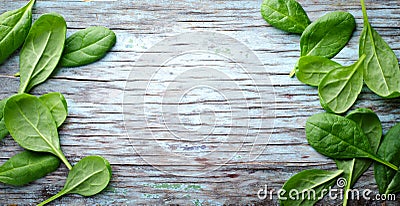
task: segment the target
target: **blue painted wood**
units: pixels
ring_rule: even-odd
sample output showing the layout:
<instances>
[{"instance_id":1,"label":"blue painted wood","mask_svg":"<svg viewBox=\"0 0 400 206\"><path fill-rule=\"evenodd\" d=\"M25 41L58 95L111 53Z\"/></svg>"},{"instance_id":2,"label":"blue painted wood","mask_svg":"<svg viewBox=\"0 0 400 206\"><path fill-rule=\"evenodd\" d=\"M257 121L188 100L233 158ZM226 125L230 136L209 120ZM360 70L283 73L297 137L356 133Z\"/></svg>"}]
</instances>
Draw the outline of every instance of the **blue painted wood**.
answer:
<instances>
[{"instance_id":1,"label":"blue painted wood","mask_svg":"<svg viewBox=\"0 0 400 206\"><path fill-rule=\"evenodd\" d=\"M274 29L263 20L259 12L261 1L195 1L189 0L167 1L152 0L146 1L92 1L62 0L58 1L37 1L33 10L34 20L44 13L57 12L64 16L68 25L68 35L80 29L95 25L110 27L117 35L117 43L110 53L99 62L78 68L60 68L53 77L31 91L37 95L53 91L63 92L67 100L70 112L67 121L60 129L62 149L70 162L75 163L87 155L102 155L112 163L113 178L109 187L97 196L83 198L77 195L69 195L53 202L58 205L68 205L99 204L103 205L170 204L195 205L256 204L269 205L278 203L275 195L273 200L259 200L256 193L267 184L269 188L278 190L289 177L303 169L319 168L330 169L336 168L333 161L320 155L306 144L304 128L306 119L311 115L323 111L320 107L316 88L303 85L297 79L287 77L299 57L299 36L290 34ZM257 86L261 88L273 88L276 103L275 116L264 116L274 120L274 124L260 129L260 137L265 138L265 149L260 156L250 161L244 158L249 152L249 147L245 145L241 151L217 149L223 146L240 144L243 136L232 136L221 146L220 142L182 141L171 138L171 133L187 134L186 139L191 137L190 128L195 128L200 116L194 112L205 105L213 108L216 115L243 110L240 98L230 102L232 109L217 101L204 104L193 95L195 102L180 114L181 121L192 121L188 131L174 130L166 131L160 127L152 128L153 134L145 133L150 128L144 119L157 120L157 112L147 111L146 116L138 115L131 118L144 126L136 128L126 128L123 111L124 89L131 70L136 68L139 75L146 74L146 67L139 69L134 65L147 50L168 37L183 33L198 31L208 31L227 35L236 39L253 51L264 65L265 71L256 75L269 77L272 82L261 85L248 85L249 92ZM0 204L36 204L54 194L61 189L66 178L68 168L61 166L57 171L24 187L14 187L0 184ZM329 11L340 10L350 11L356 18L358 27L350 44L334 59L343 64L350 64L358 58L358 39L362 26L362 16L359 1L321 1L301 0L302 5L313 21ZM368 1L367 6L371 23L395 51L396 55L400 57L400 1ZM371 93L368 89L364 89L354 108L367 107L375 110L383 122L384 132L400 120L399 99L384 100ZM12 75L18 71L18 52L0 67L0 99L16 93L20 80ZM191 154L196 157L184 164L177 159L175 164L164 164L174 158L158 153L152 143L136 141L129 137L126 130L137 130L138 137L148 141L151 134L158 140L153 143L163 145L175 153ZM1 142L0 163L4 162L11 156L22 149L8 136ZM357 188L377 190L371 168L356 185ZM27 1L0 0L0 13L20 7ZM204 56L197 56L194 60L184 59L175 66L176 70L200 62L210 64ZM195 173L219 162L219 158L231 157L230 161L205 174ZM240 80L242 74L232 71L224 71L235 85L245 84L247 80ZM162 100L163 92L151 97L154 103L146 105L154 111L164 106L158 102ZM221 79L217 79L219 91L227 91L231 89ZM229 127L216 127L220 133L218 137L229 134ZM172 120L179 114L179 110L164 115L166 120ZM159 82L168 81L168 72L175 72L172 66L165 75L160 77ZM201 156L216 147L218 152L208 158ZM151 164L144 159L151 156L159 161ZM155 84L154 91L163 91L162 84ZM206 99L218 98L218 94L210 92ZM151 82L139 76L132 81ZM368 201L355 203L373 205L379 202ZM149 153L139 154L136 148L146 149ZM339 201L327 200L326 204L338 205ZM251 132L257 131L245 124L244 128ZM214 67L224 65L220 62L211 62ZM132 94L139 94L144 91L139 89ZM173 79L171 83L177 83L180 79ZM183 171L186 175L175 175ZM175 102L174 106L178 108L179 102ZM229 55L229 51L223 51L225 55Z\"/></svg>"}]
</instances>

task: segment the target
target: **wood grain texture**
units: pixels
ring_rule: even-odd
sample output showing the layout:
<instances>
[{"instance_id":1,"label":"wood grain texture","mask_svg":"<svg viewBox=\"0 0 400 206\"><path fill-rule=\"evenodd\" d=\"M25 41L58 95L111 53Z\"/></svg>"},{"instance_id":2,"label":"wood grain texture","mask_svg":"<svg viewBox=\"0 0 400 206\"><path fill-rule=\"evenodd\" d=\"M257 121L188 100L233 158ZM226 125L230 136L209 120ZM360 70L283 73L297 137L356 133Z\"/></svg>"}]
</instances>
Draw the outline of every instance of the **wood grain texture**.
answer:
<instances>
[{"instance_id":1,"label":"wood grain texture","mask_svg":"<svg viewBox=\"0 0 400 206\"><path fill-rule=\"evenodd\" d=\"M307 86L288 76L299 56L299 37L272 28L261 18L260 9L261 1L240 0L230 1L198 1L188 0L166 1L155 0L143 1L93 1L61 0L57 1L37 1L33 9L34 21L42 14L52 12L60 13L67 21L69 35L77 30L96 25L107 26L117 34L117 43L110 53L101 61L79 68L61 68L45 83L33 89L31 93L38 95L56 91L64 94L69 106L69 115L65 123L59 130L62 148L68 160L73 164L86 155L102 155L110 161L113 171L113 180L104 192L92 197L81 197L77 195L69 195L55 201L56 205L160 205L164 204L197 205L277 205L277 198L262 200L257 199L257 191L267 184L268 188L278 190L286 180L299 171L312 168L335 169L334 161L320 155L307 145L304 128L307 117L323 111L320 107L316 88ZM208 83L216 81L218 90L226 93L238 91L250 94L270 95L272 87L275 94L275 115L261 117L267 119L273 119L273 124L259 129L246 125L236 126L250 132L259 132L259 136L267 140L257 142L264 150L257 158L250 160L243 158L249 151L242 136L231 134L229 124L218 124L214 127L219 134L212 136L204 145L201 139L190 139L193 130L200 125L211 125L216 122L200 122L195 109L205 105L214 114L206 117L227 120L234 118L240 123L242 118L247 119L252 116L231 115L239 111L253 111L241 103L252 99L240 98L229 102L230 108L214 93L193 93L192 99L185 100L183 110L169 110L163 116L168 120L178 117L188 127L167 129L150 123L159 121L157 110L162 108L163 86L173 83L189 83L191 79L170 78L168 74L174 75L174 68L198 67L204 65L224 68L228 63L201 55L182 60L164 69L154 84L145 104L147 112L131 115L129 121L136 122L137 128L126 127L123 103L127 81L146 83L153 82L140 76L148 71L145 66L138 68L135 64L150 48L166 38L183 33L197 31L217 32L236 39L248 47L262 61L265 71L253 75L268 76L271 82L257 85L249 84L240 72L225 71L226 79L213 79L202 74L201 81ZM0 204L36 204L54 194L63 187L68 169L62 165L57 171L24 187L13 187L0 184ZM357 29L350 43L335 58L340 64L349 65L358 59L358 39L362 26L362 12L357 0L345 1L299 0L312 21L330 11L339 10L348 11L356 17ZM396 55L400 57L400 2L395 0L381 1L366 0L370 22L394 50ZM382 99L364 88L354 108L365 107L373 109L382 120L384 132L400 120L399 99ZM18 51L0 67L0 98L4 98L17 92L20 80L12 75L18 71ZM167 145L169 151L194 157L194 161L189 161L184 164L158 152L147 142L153 138L154 144ZM1 143L0 164L22 149L8 136ZM378 192L371 169L356 183L356 188L367 189ZM27 1L0 0L0 13L20 7ZM218 157L230 159L213 171L199 174L199 170L220 164ZM381 205L380 201L352 201L353 205ZM244 142L244 149L238 151L224 145L237 145ZM142 95L146 88L128 91L132 95ZM202 158L203 154L209 153L214 148L221 148L209 158ZM340 201L327 200L321 205L337 205ZM176 132L185 139L173 139L171 132ZM128 78L132 70L139 75L135 78ZM129 137L127 130L136 132L137 136ZM255 86L265 89L258 93L253 91ZM150 164L145 157L160 160ZM169 102L178 109L180 102ZM224 81L240 87L231 88ZM172 89L168 92L180 94L178 90ZM257 112L259 108L255 107L255 116L261 118ZM400 205L400 202L390 202L386 204ZM232 139L224 139L227 133ZM184 175L175 174L184 171ZM136 104L135 109L142 105Z\"/></svg>"}]
</instances>

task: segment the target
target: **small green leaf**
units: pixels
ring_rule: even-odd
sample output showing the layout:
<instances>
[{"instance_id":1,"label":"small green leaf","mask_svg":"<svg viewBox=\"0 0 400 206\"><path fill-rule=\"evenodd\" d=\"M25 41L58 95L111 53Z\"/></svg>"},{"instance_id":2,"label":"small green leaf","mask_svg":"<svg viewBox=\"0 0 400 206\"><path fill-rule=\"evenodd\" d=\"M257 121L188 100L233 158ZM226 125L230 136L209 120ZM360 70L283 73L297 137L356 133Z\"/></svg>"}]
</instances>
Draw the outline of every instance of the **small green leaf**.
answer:
<instances>
[{"instance_id":1,"label":"small green leaf","mask_svg":"<svg viewBox=\"0 0 400 206\"><path fill-rule=\"evenodd\" d=\"M73 67L86 65L96 61L100 59L105 56L107 52L113 47L116 42L116 36L114 32L104 27L97 26L95 27L91 27L81 30L77 32L72 35L66 40L65 47L61 61L61 65L65 67Z\"/></svg>"},{"instance_id":2,"label":"small green leaf","mask_svg":"<svg viewBox=\"0 0 400 206\"><path fill-rule=\"evenodd\" d=\"M62 16L54 13L49 14L45 14L38 18L32 26L21 50L20 59L20 84L19 93L29 92L33 87L45 81L49 77L56 67L60 59L64 46L66 34L66 23Z\"/></svg>"},{"instance_id":3,"label":"small green leaf","mask_svg":"<svg viewBox=\"0 0 400 206\"><path fill-rule=\"evenodd\" d=\"M261 12L262 16L268 23L277 28L288 32L301 34L310 23L311 23L306 13L302 7L297 1L293 0L264 0L261 6Z\"/></svg>"},{"instance_id":4,"label":"small green leaf","mask_svg":"<svg viewBox=\"0 0 400 206\"><path fill-rule=\"evenodd\" d=\"M338 68L342 66L334 61L324 57L314 56L302 56L298 61L296 67L296 76L299 80L300 81L311 86L318 86L327 73L334 69Z\"/></svg>"},{"instance_id":5,"label":"small green leaf","mask_svg":"<svg viewBox=\"0 0 400 206\"><path fill-rule=\"evenodd\" d=\"M328 58L332 58L338 53L340 52L350 39L354 30L356 25L354 17L349 12L336 11L327 14L321 17L307 27L303 33L300 40L301 56L320 56Z\"/></svg>"},{"instance_id":6,"label":"small green leaf","mask_svg":"<svg viewBox=\"0 0 400 206\"><path fill-rule=\"evenodd\" d=\"M342 170L333 171L329 171L313 169L314 170L305 170L297 174L292 177L286 182L282 188L284 193L281 197L280 201L281 205L286 206L312 206L324 196L328 193L328 189L334 185L338 177L342 174Z\"/></svg>"},{"instance_id":7,"label":"small green leaf","mask_svg":"<svg viewBox=\"0 0 400 206\"><path fill-rule=\"evenodd\" d=\"M60 127L65 120L66 120L68 113L67 103L64 97L61 93L55 92L51 93L45 94L39 97L40 100L49 108L54 120L55 120L57 127Z\"/></svg>"},{"instance_id":8,"label":"small green leaf","mask_svg":"<svg viewBox=\"0 0 400 206\"><path fill-rule=\"evenodd\" d=\"M31 26L32 22L32 8L36 0L31 0L27 5L19 9L14 10L3 13L0 17L0 64L4 62L7 58L23 44Z\"/></svg>"},{"instance_id":9,"label":"small green leaf","mask_svg":"<svg viewBox=\"0 0 400 206\"><path fill-rule=\"evenodd\" d=\"M91 196L96 194L100 192L105 189L109 182L112 174L110 165L108 161L102 157L98 156L88 156L79 161L71 170L68 175L66 182L63 189L60 192L41 203L38 205L44 205L66 194L79 194L85 196Z\"/></svg>"},{"instance_id":10,"label":"small green leaf","mask_svg":"<svg viewBox=\"0 0 400 206\"><path fill-rule=\"evenodd\" d=\"M358 97L362 89L363 83L362 66L365 56L362 56L356 63L350 66L346 67L341 67L334 69L327 73L320 83L318 87L318 93L324 109L330 112L339 113L343 113L347 111L354 104Z\"/></svg>"},{"instance_id":11,"label":"small green leaf","mask_svg":"<svg viewBox=\"0 0 400 206\"><path fill-rule=\"evenodd\" d=\"M33 152L29 151L24 151L19 153L12 157L2 165L0 167L0 182L7 184L18 186L22 185L27 184L40 178L44 177L45 175L54 171L59 167L60 161L58 158L50 154Z\"/></svg>"}]
</instances>

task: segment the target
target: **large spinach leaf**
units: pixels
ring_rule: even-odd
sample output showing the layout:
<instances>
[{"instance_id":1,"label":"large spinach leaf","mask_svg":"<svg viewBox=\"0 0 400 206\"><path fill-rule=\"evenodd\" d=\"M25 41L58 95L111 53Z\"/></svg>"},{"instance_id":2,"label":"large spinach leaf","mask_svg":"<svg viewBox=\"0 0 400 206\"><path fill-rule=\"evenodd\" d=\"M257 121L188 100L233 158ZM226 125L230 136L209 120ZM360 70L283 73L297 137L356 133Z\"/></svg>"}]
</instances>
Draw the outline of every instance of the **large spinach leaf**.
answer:
<instances>
[{"instance_id":1,"label":"large spinach leaf","mask_svg":"<svg viewBox=\"0 0 400 206\"><path fill-rule=\"evenodd\" d=\"M32 26L21 50L20 61L20 84L19 93L27 92L35 86L45 81L51 74L56 67L58 63L62 53L66 36L66 23L62 16L54 13L45 14L38 18Z\"/></svg>"},{"instance_id":2,"label":"large spinach leaf","mask_svg":"<svg viewBox=\"0 0 400 206\"><path fill-rule=\"evenodd\" d=\"M400 131L400 122L390 129L383 139L383 140L377 154L383 159L396 165L400 165L400 141L399 137ZM379 164L375 164L374 167L375 177L380 193L384 194L388 194L400 192L400 176L399 171L395 171L383 165Z\"/></svg>"},{"instance_id":3,"label":"large spinach leaf","mask_svg":"<svg viewBox=\"0 0 400 206\"><path fill-rule=\"evenodd\" d=\"M322 154L331 158L339 159L368 158L388 166L396 171L399 170L397 166L377 156L373 151L367 137L365 135L362 130L354 121L338 115L327 113L322 113L311 116L307 121L306 126L306 137L310 145L317 151Z\"/></svg>"},{"instance_id":4,"label":"large spinach leaf","mask_svg":"<svg viewBox=\"0 0 400 206\"><path fill-rule=\"evenodd\" d=\"M350 39L354 30L356 25L354 17L349 12L336 11L327 14L321 17L307 27L303 33L300 40L301 56L320 56L328 58L332 58L338 53L340 52Z\"/></svg>"},{"instance_id":5,"label":"large spinach leaf","mask_svg":"<svg viewBox=\"0 0 400 206\"><path fill-rule=\"evenodd\" d=\"M328 189L334 185L338 176L342 174L342 170L333 171L329 171L313 169L314 170L306 170L299 173L290 178L282 187L284 193L281 197L280 201L281 205L288 206L312 206L324 196L328 191Z\"/></svg>"},{"instance_id":6,"label":"large spinach leaf","mask_svg":"<svg viewBox=\"0 0 400 206\"><path fill-rule=\"evenodd\" d=\"M369 22L365 6L364 0L361 0L364 22L364 28L361 34L359 44L359 55L367 55L363 65L364 69L364 80L369 89L370 89L375 93L380 96L388 98L392 98L400 96L400 71L397 57L389 46L384 40L372 27Z\"/></svg>"},{"instance_id":7,"label":"large spinach leaf","mask_svg":"<svg viewBox=\"0 0 400 206\"><path fill-rule=\"evenodd\" d=\"M318 93L320 98L321 104L325 110L336 113L343 113L347 111L355 102L362 89L363 83L363 75L362 64L364 60L365 56L362 56L356 63L350 66L346 67L341 67L334 69L327 73L320 83L318 87Z\"/></svg>"},{"instance_id":8,"label":"large spinach leaf","mask_svg":"<svg viewBox=\"0 0 400 206\"><path fill-rule=\"evenodd\" d=\"M68 175L66 182L63 189L60 192L41 203L38 205L44 205L66 194L79 194L85 196L91 196L96 194L102 191L108 184L111 178L111 169L110 165L108 161L102 157L98 156L88 156L79 161L71 170Z\"/></svg>"},{"instance_id":9,"label":"large spinach leaf","mask_svg":"<svg viewBox=\"0 0 400 206\"><path fill-rule=\"evenodd\" d=\"M61 65L67 67L72 67L85 65L96 61L100 59L106 55L107 51L113 47L116 42L116 37L115 33L107 28L99 26L94 27L90 27L75 33L70 36L66 40L64 51L61 60Z\"/></svg>"},{"instance_id":10,"label":"large spinach leaf","mask_svg":"<svg viewBox=\"0 0 400 206\"><path fill-rule=\"evenodd\" d=\"M17 154L12 157L2 165L0 167L0 182L17 186L26 184L36 180L44 176L49 173L55 171L59 167L60 161L58 158L50 154L33 152L29 151L24 151Z\"/></svg>"},{"instance_id":11,"label":"large spinach leaf","mask_svg":"<svg viewBox=\"0 0 400 206\"><path fill-rule=\"evenodd\" d=\"M4 62L9 56L23 44L31 26L32 20L32 8L36 0L30 0L30 2L25 6L19 9L14 10L3 13L0 17L0 64Z\"/></svg>"},{"instance_id":12,"label":"large spinach leaf","mask_svg":"<svg viewBox=\"0 0 400 206\"><path fill-rule=\"evenodd\" d=\"M60 148L58 133L56 124L48 107L40 101L37 97L27 94L20 94L10 97L6 103L4 110L4 118L6 127L15 141L22 147L28 150L39 152L48 152L53 154L60 158L69 169L72 168L65 157Z\"/></svg>"},{"instance_id":13,"label":"large spinach leaf","mask_svg":"<svg viewBox=\"0 0 400 206\"><path fill-rule=\"evenodd\" d=\"M261 12L262 16L268 23L277 28L288 32L301 34L310 23L311 23L306 13L302 7L297 1L293 0L264 0L261 7Z\"/></svg>"},{"instance_id":14,"label":"large spinach leaf","mask_svg":"<svg viewBox=\"0 0 400 206\"><path fill-rule=\"evenodd\" d=\"M318 86L325 75L332 70L336 68L343 67L338 63L336 63L336 62L324 57L314 56L302 56L298 61L296 67L295 73L297 78L302 82L311 86Z\"/></svg>"}]
</instances>

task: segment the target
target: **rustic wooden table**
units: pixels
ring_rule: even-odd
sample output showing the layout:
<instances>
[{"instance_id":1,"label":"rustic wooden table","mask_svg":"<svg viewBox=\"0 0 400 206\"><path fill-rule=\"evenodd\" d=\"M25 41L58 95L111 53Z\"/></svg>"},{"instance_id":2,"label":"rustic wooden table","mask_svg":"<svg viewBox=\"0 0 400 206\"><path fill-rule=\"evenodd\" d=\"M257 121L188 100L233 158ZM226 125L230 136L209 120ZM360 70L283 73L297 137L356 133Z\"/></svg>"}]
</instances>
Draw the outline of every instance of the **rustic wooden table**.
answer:
<instances>
[{"instance_id":1,"label":"rustic wooden table","mask_svg":"<svg viewBox=\"0 0 400 206\"><path fill-rule=\"evenodd\" d=\"M311 115L323 111L320 107L316 88L307 86L288 76L299 55L299 36L285 33L271 27L260 16L261 1L237 0L233 1L153 0L144 1L76 0L45 1L39 0L33 8L34 20L44 13L59 12L67 21L69 35L78 30L94 25L102 25L111 28L117 34L117 44L107 56L99 62L78 68L61 68L45 83L32 90L35 95L56 91L64 94L69 104L69 117L60 130L61 146L68 160L73 164L86 155L102 155L111 162L113 171L112 181L106 190L94 197L83 197L76 195L68 195L53 202L58 205L110 205L167 204L196 205L222 205L227 204L273 205L277 204L276 196L262 200L257 197L257 192L267 185L269 191L278 190L287 179L301 170L314 168L335 169L333 161L318 154L306 143L304 127L306 119ZM66 178L68 168L61 166L57 171L24 187L14 187L0 184L0 204L36 204L54 194L61 189ZM356 17L357 29L350 43L335 59L342 64L350 64L358 58L358 39L362 25L361 7L357 0L345 1L299 0L312 21L330 11L341 10L350 12ZM371 23L395 51L396 55L400 57L400 1L394 0L386 1L366 0ZM400 120L399 99L384 100L364 89L354 108L367 107L378 113L385 131ZM18 53L0 67L0 98L4 98L16 92L19 85L19 78L13 76L18 70ZM0 163L22 149L9 136L1 141ZM354 187L361 189L370 189L377 192L371 168ZM21 7L27 0L0 0L0 13ZM379 201L352 201L356 205L380 205ZM322 205L338 205L340 200L327 200Z\"/></svg>"}]
</instances>

